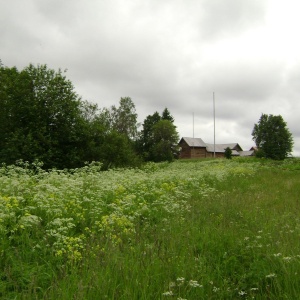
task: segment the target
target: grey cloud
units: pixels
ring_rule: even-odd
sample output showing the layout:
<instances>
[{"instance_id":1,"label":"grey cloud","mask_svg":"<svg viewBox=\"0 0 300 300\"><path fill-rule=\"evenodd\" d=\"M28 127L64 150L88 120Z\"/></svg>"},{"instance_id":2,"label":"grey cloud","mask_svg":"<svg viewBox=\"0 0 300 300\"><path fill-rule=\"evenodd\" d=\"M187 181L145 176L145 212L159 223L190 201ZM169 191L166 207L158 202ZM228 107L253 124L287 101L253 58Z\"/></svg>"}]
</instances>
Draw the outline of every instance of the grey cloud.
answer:
<instances>
[{"instance_id":1,"label":"grey cloud","mask_svg":"<svg viewBox=\"0 0 300 300\"><path fill-rule=\"evenodd\" d=\"M255 0L251 1L227 0L228 1L210 0L204 0L202 3L203 14L200 23L204 29L201 32L206 41L220 37L232 36L234 34L241 34L246 28L253 28L253 26L259 26L264 20L266 8L266 1Z\"/></svg>"},{"instance_id":2,"label":"grey cloud","mask_svg":"<svg viewBox=\"0 0 300 300\"><path fill-rule=\"evenodd\" d=\"M101 107L108 107L119 102L120 97L129 96L135 103L140 123L148 115L167 107L173 115L180 135L192 135L192 113L195 117L195 135L208 142L212 142L213 127L212 92L216 92L216 118L219 142L239 142L244 147L252 145L251 134L252 129L262 113L282 114L296 138L295 148L300 150L300 135L297 124L299 107L298 102L300 73L298 64L289 64L284 56L277 59L273 56L268 57L266 50L258 48L269 44L260 45L259 40L254 40L250 49L240 46L242 53L235 49L241 39L249 31L265 27L268 1L212 0L165 0L135 0L97 1L69 0L63 1L53 0L9 1L0 0L4 3L1 7L4 16L0 29L1 59L4 64L21 68L30 64L46 63L52 69L68 69L67 76L73 83L77 92L84 99L97 103ZM227 49L221 49L225 40Z\"/></svg>"}]
</instances>

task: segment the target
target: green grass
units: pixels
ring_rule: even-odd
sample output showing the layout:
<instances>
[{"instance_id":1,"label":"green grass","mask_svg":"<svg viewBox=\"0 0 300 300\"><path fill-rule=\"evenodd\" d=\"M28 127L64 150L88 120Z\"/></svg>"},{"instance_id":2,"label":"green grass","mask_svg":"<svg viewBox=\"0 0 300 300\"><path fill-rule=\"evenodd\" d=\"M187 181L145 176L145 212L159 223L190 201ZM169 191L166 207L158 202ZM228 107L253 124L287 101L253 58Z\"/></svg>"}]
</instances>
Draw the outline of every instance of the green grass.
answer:
<instances>
[{"instance_id":1,"label":"green grass","mask_svg":"<svg viewBox=\"0 0 300 300\"><path fill-rule=\"evenodd\" d=\"M117 170L101 172L94 166L68 172L49 172L24 170L18 167L2 168L0 179L0 204L2 208L0 215L1 246L0 251L1 276L0 299L297 299L300 292L300 184L300 159L291 159L281 162L243 158L230 160L186 160L173 163L149 164L141 170Z\"/></svg>"}]
</instances>

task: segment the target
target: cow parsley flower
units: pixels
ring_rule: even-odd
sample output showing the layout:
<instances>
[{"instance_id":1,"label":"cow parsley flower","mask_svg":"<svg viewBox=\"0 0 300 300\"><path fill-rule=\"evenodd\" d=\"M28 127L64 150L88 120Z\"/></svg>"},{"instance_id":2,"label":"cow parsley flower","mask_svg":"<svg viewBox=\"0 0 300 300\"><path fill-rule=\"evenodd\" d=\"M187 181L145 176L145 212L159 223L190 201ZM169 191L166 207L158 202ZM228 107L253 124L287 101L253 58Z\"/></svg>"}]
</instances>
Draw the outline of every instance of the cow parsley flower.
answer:
<instances>
[{"instance_id":1,"label":"cow parsley flower","mask_svg":"<svg viewBox=\"0 0 300 300\"><path fill-rule=\"evenodd\" d=\"M190 286L193 287L202 287L202 285L200 285L197 281L193 280L190 280L189 283Z\"/></svg>"},{"instance_id":2,"label":"cow parsley flower","mask_svg":"<svg viewBox=\"0 0 300 300\"><path fill-rule=\"evenodd\" d=\"M172 291L168 291L166 292L165 292L161 295L166 296L173 296L174 295Z\"/></svg>"},{"instance_id":3,"label":"cow parsley flower","mask_svg":"<svg viewBox=\"0 0 300 300\"><path fill-rule=\"evenodd\" d=\"M266 278L273 278L277 276L275 273L271 273L271 274L266 275Z\"/></svg>"}]
</instances>

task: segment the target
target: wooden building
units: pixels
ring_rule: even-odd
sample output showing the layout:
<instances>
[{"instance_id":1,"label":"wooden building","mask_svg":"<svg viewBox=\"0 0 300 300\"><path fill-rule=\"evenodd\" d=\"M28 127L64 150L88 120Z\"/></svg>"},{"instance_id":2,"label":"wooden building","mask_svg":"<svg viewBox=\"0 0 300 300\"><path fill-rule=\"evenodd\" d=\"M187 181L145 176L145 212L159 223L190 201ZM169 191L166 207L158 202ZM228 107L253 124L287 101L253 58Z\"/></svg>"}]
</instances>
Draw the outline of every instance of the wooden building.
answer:
<instances>
[{"instance_id":1,"label":"wooden building","mask_svg":"<svg viewBox=\"0 0 300 300\"><path fill-rule=\"evenodd\" d=\"M243 150L238 143L220 144L208 144L204 142L201 138L182 137L179 143L180 150L180 154L179 158L183 159L186 158L210 158L214 157L214 153L217 158L225 158L225 150L228 146L232 151L232 156L239 156L243 151Z\"/></svg>"}]
</instances>

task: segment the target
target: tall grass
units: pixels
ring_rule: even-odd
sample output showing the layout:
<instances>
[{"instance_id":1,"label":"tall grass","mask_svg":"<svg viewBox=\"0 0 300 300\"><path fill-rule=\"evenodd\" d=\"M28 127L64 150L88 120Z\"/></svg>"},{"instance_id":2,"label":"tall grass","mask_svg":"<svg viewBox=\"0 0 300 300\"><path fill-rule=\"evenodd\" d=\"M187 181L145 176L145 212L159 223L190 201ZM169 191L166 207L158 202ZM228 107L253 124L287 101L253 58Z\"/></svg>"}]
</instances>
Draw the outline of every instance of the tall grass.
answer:
<instances>
[{"instance_id":1,"label":"tall grass","mask_svg":"<svg viewBox=\"0 0 300 300\"><path fill-rule=\"evenodd\" d=\"M0 248L1 279L0 294L2 299L297 299L300 292L300 229L299 198L300 160L294 159L279 162L251 159L235 159L231 160L179 161L171 164L148 164L143 169L117 170L99 172L99 166L93 165L77 170L45 172L38 168L34 170L22 167L3 167L0 172L0 229L1 241Z\"/></svg>"}]
</instances>

